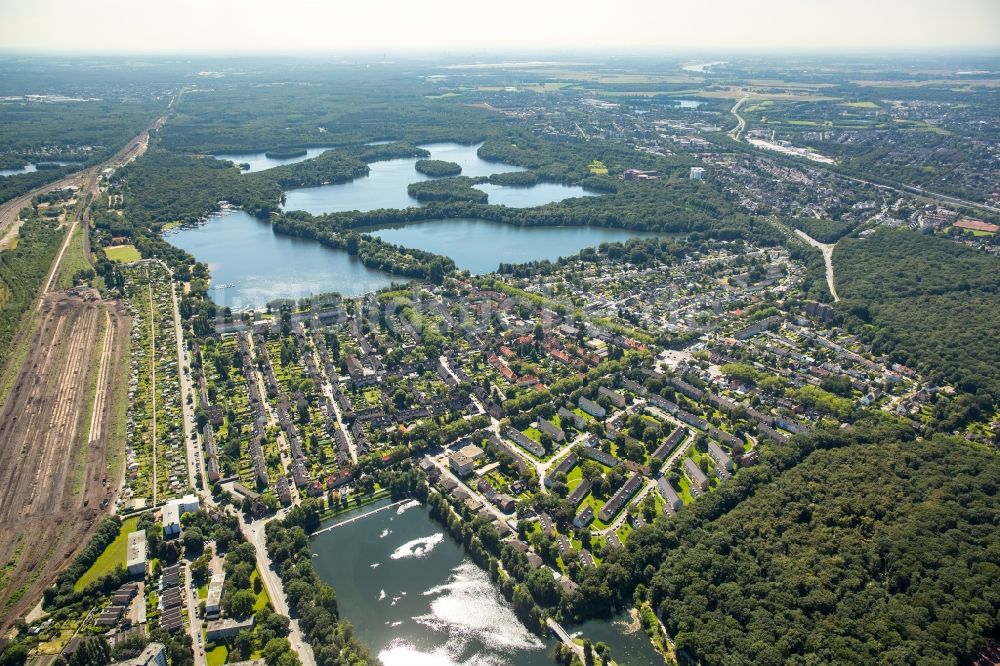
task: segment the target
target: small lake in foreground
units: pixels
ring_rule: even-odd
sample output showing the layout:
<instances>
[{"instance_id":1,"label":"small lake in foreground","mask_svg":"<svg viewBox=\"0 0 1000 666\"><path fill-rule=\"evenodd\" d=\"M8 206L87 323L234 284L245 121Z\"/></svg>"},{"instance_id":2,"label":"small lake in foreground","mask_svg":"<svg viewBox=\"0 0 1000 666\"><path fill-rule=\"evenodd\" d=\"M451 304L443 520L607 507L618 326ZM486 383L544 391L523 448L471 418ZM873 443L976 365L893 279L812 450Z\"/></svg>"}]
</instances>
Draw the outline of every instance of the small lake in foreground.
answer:
<instances>
[{"instance_id":1,"label":"small lake in foreground","mask_svg":"<svg viewBox=\"0 0 1000 666\"><path fill-rule=\"evenodd\" d=\"M500 263L521 263L573 255L587 247L595 247L604 242L623 242L629 238L662 235L657 233L588 226L516 226L472 218L433 220L402 225L385 225L357 229L392 243L449 256L459 268L477 275L496 271Z\"/></svg>"},{"instance_id":2,"label":"small lake in foreground","mask_svg":"<svg viewBox=\"0 0 1000 666\"><path fill-rule=\"evenodd\" d=\"M527 666L551 666L554 640L543 640L528 631L490 581L487 573L468 558L460 545L430 518L428 509L415 501L368 517L317 536L312 543L313 563L319 577L334 587L342 614L353 624L356 634L385 666L444 666L461 664ZM336 517L332 522L343 520L350 515ZM357 510L370 510L379 504Z\"/></svg>"},{"instance_id":3,"label":"small lake in foreground","mask_svg":"<svg viewBox=\"0 0 1000 666\"><path fill-rule=\"evenodd\" d=\"M466 556L460 544L450 537L421 504L412 502L367 517L317 536L312 542L313 562L319 577L335 588L341 613L353 624L356 634L386 666L446 666L462 664L472 666L551 666L555 639L541 639L528 631L489 579L487 573ZM591 621L582 627L594 633L590 640L608 643L613 657L622 666L644 666L660 662L642 631L628 635L623 634L618 623ZM390 503L386 500L334 518L331 524Z\"/></svg>"},{"instance_id":4,"label":"small lake in foreground","mask_svg":"<svg viewBox=\"0 0 1000 666\"><path fill-rule=\"evenodd\" d=\"M263 308L267 302L279 298L299 298L318 293L337 291L345 296L358 296L407 279L368 268L345 252L326 247L316 241L275 234L270 224L239 210L212 217L202 225L166 232L165 237L168 242L188 252L209 266L213 283L209 293L216 304L234 309ZM233 284L223 289L216 287Z\"/></svg>"}]
</instances>

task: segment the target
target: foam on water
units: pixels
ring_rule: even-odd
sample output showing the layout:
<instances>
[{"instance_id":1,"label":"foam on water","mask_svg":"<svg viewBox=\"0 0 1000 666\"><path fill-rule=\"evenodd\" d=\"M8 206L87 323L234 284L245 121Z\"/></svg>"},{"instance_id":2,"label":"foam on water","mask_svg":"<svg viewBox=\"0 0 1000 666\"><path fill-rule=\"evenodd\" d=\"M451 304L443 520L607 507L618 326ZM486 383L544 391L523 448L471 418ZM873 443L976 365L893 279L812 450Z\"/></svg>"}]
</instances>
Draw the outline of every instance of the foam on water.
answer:
<instances>
[{"instance_id":1,"label":"foam on water","mask_svg":"<svg viewBox=\"0 0 1000 666\"><path fill-rule=\"evenodd\" d=\"M415 539L408 542L397 548L389 557L394 560L425 557L439 544L444 540L444 535L441 531L431 536Z\"/></svg>"},{"instance_id":2,"label":"foam on water","mask_svg":"<svg viewBox=\"0 0 1000 666\"><path fill-rule=\"evenodd\" d=\"M412 500L399 506L396 513L397 515L401 515L407 510L415 507L420 506L420 502L416 500Z\"/></svg>"}]
</instances>

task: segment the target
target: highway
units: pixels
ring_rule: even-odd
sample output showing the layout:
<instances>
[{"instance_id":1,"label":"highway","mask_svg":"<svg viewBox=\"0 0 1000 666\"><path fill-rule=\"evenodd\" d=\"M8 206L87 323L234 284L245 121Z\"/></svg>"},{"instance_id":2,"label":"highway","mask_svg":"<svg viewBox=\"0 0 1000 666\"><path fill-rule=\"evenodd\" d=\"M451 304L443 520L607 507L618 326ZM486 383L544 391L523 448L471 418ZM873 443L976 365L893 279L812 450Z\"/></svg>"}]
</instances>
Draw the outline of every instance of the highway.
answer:
<instances>
[{"instance_id":1,"label":"highway","mask_svg":"<svg viewBox=\"0 0 1000 666\"><path fill-rule=\"evenodd\" d=\"M740 108L749 98L747 95L736 102L730 111L737 121L737 124L735 128L728 133L734 140L739 141L746 126L745 120L738 112Z\"/></svg>"},{"instance_id":2,"label":"highway","mask_svg":"<svg viewBox=\"0 0 1000 666\"><path fill-rule=\"evenodd\" d=\"M854 176L838 173L839 176L851 181L902 194L909 195L932 202L936 202L978 209L994 213L1000 214L1000 208L927 190L920 187L903 184L896 186L891 186ZM749 97L743 97L735 103L730 112L736 119L738 125L728 132L730 137L739 142L746 126L745 120L738 112Z\"/></svg>"},{"instance_id":3,"label":"highway","mask_svg":"<svg viewBox=\"0 0 1000 666\"><path fill-rule=\"evenodd\" d=\"M906 194L929 201L974 208L1000 214L1000 208L934 192L918 187L903 184L897 187L883 184L853 176L837 174L848 180L901 194Z\"/></svg>"}]
</instances>

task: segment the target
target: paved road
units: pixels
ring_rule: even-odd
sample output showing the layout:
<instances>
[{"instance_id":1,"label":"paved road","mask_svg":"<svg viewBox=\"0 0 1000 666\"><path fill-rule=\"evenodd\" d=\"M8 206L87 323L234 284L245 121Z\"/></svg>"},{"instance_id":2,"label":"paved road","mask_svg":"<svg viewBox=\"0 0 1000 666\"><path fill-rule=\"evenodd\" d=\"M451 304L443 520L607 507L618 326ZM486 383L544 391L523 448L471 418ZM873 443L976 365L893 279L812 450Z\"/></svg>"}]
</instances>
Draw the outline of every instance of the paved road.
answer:
<instances>
[{"instance_id":1,"label":"paved road","mask_svg":"<svg viewBox=\"0 0 1000 666\"><path fill-rule=\"evenodd\" d=\"M192 642L195 666L207 666L207 661L204 651L204 645L201 640L201 622L197 616L197 611L198 601L196 593L191 587L192 575L189 561L184 563L185 579L185 584L183 585L188 613L189 623L188 628Z\"/></svg>"},{"instance_id":2,"label":"paved road","mask_svg":"<svg viewBox=\"0 0 1000 666\"><path fill-rule=\"evenodd\" d=\"M562 643L571 649L579 658L582 663L585 657L583 648L574 642L568 633L557 621L550 617L546 619L546 623L549 627L556 635Z\"/></svg>"},{"instance_id":3,"label":"paved road","mask_svg":"<svg viewBox=\"0 0 1000 666\"><path fill-rule=\"evenodd\" d=\"M438 459L431 456L426 457L432 461L439 470L442 476L445 476L451 479L464 491L471 497L482 503L489 513L493 514L499 520L509 525L508 520L512 520L517 517L515 513L512 517L504 514L492 504L475 489L471 487L456 475L451 472L447 465L443 463Z\"/></svg>"},{"instance_id":4,"label":"paved road","mask_svg":"<svg viewBox=\"0 0 1000 666\"><path fill-rule=\"evenodd\" d=\"M171 287L172 307L176 341L176 348L178 372L180 381L183 422L183 428L182 435L185 442L187 454L189 484L194 491L198 489L198 480L201 469L201 453L200 439L192 439L191 434L195 432L194 421L195 398L193 385L188 364L186 347L184 341L182 324L180 316L175 282L171 271ZM187 401L191 396L191 402Z\"/></svg>"},{"instance_id":5,"label":"paved road","mask_svg":"<svg viewBox=\"0 0 1000 666\"><path fill-rule=\"evenodd\" d=\"M903 184L899 186L891 186L853 176L837 174L844 178L858 183L865 184L881 189L918 197L931 201L935 201L949 204L981 209L994 213L1000 213L1000 208L955 197L927 190L923 188Z\"/></svg>"},{"instance_id":6,"label":"paved road","mask_svg":"<svg viewBox=\"0 0 1000 666\"><path fill-rule=\"evenodd\" d=\"M743 104L750 98L747 95L736 102L729 112L736 118L737 124L735 128L728 133L734 140L739 141L746 126L745 119L738 113Z\"/></svg>"},{"instance_id":7,"label":"paved road","mask_svg":"<svg viewBox=\"0 0 1000 666\"><path fill-rule=\"evenodd\" d=\"M288 606L284 592L282 581L272 567L272 563L266 550L264 528L266 521L256 521L251 525L246 524L241 514L239 519L242 530L249 543L253 545L256 553L257 565L264 586L276 612L282 615L289 616ZM315 666L315 659L310 645L306 642L302 633L297 619L292 619L289 626L289 639L292 648L297 654L303 666ZM279 512L270 519L278 519L283 516L283 512Z\"/></svg>"},{"instance_id":8,"label":"paved road","mask_svg":"<svg viewBox=\"0 0 1000 666\"><path fill-rule=\"evenodd\" d=\"M156 354L155 344L156 340L155 327L156 314L151 283L148 279L148 266L147 268L147 284L149 296L150 344L151 349L149 354L151 372L150 383L151 415L152 426L151 431L152 453L152 506L157 506L158 477L157 460L157 439L156 396L157 392L156 381Z\"/></svg>"}]
</instances>

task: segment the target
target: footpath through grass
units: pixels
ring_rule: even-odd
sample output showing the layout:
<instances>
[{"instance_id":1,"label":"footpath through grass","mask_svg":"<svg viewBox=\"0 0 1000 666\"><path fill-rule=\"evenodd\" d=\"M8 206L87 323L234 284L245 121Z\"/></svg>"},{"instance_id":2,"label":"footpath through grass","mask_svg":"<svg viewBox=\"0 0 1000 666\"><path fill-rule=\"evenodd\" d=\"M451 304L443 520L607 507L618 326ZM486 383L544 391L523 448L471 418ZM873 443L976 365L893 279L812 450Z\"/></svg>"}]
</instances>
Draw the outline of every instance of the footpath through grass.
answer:
<instances>
[{"instance_id":1,"label":"footpath through grass","mask_svg":"<svg viewBox=\"0 0 1000 666\"><path fill-rule=\"evenodd\" d=\"M128 534L136 530L140 518L137 516L124 520L118 537L105 549L94 563L74 584L74 590L78 592L83 590L87 585L113 572L114 568L120 565L125 567L127 559L127 548Z\"/></svg>"}]
</instances>

